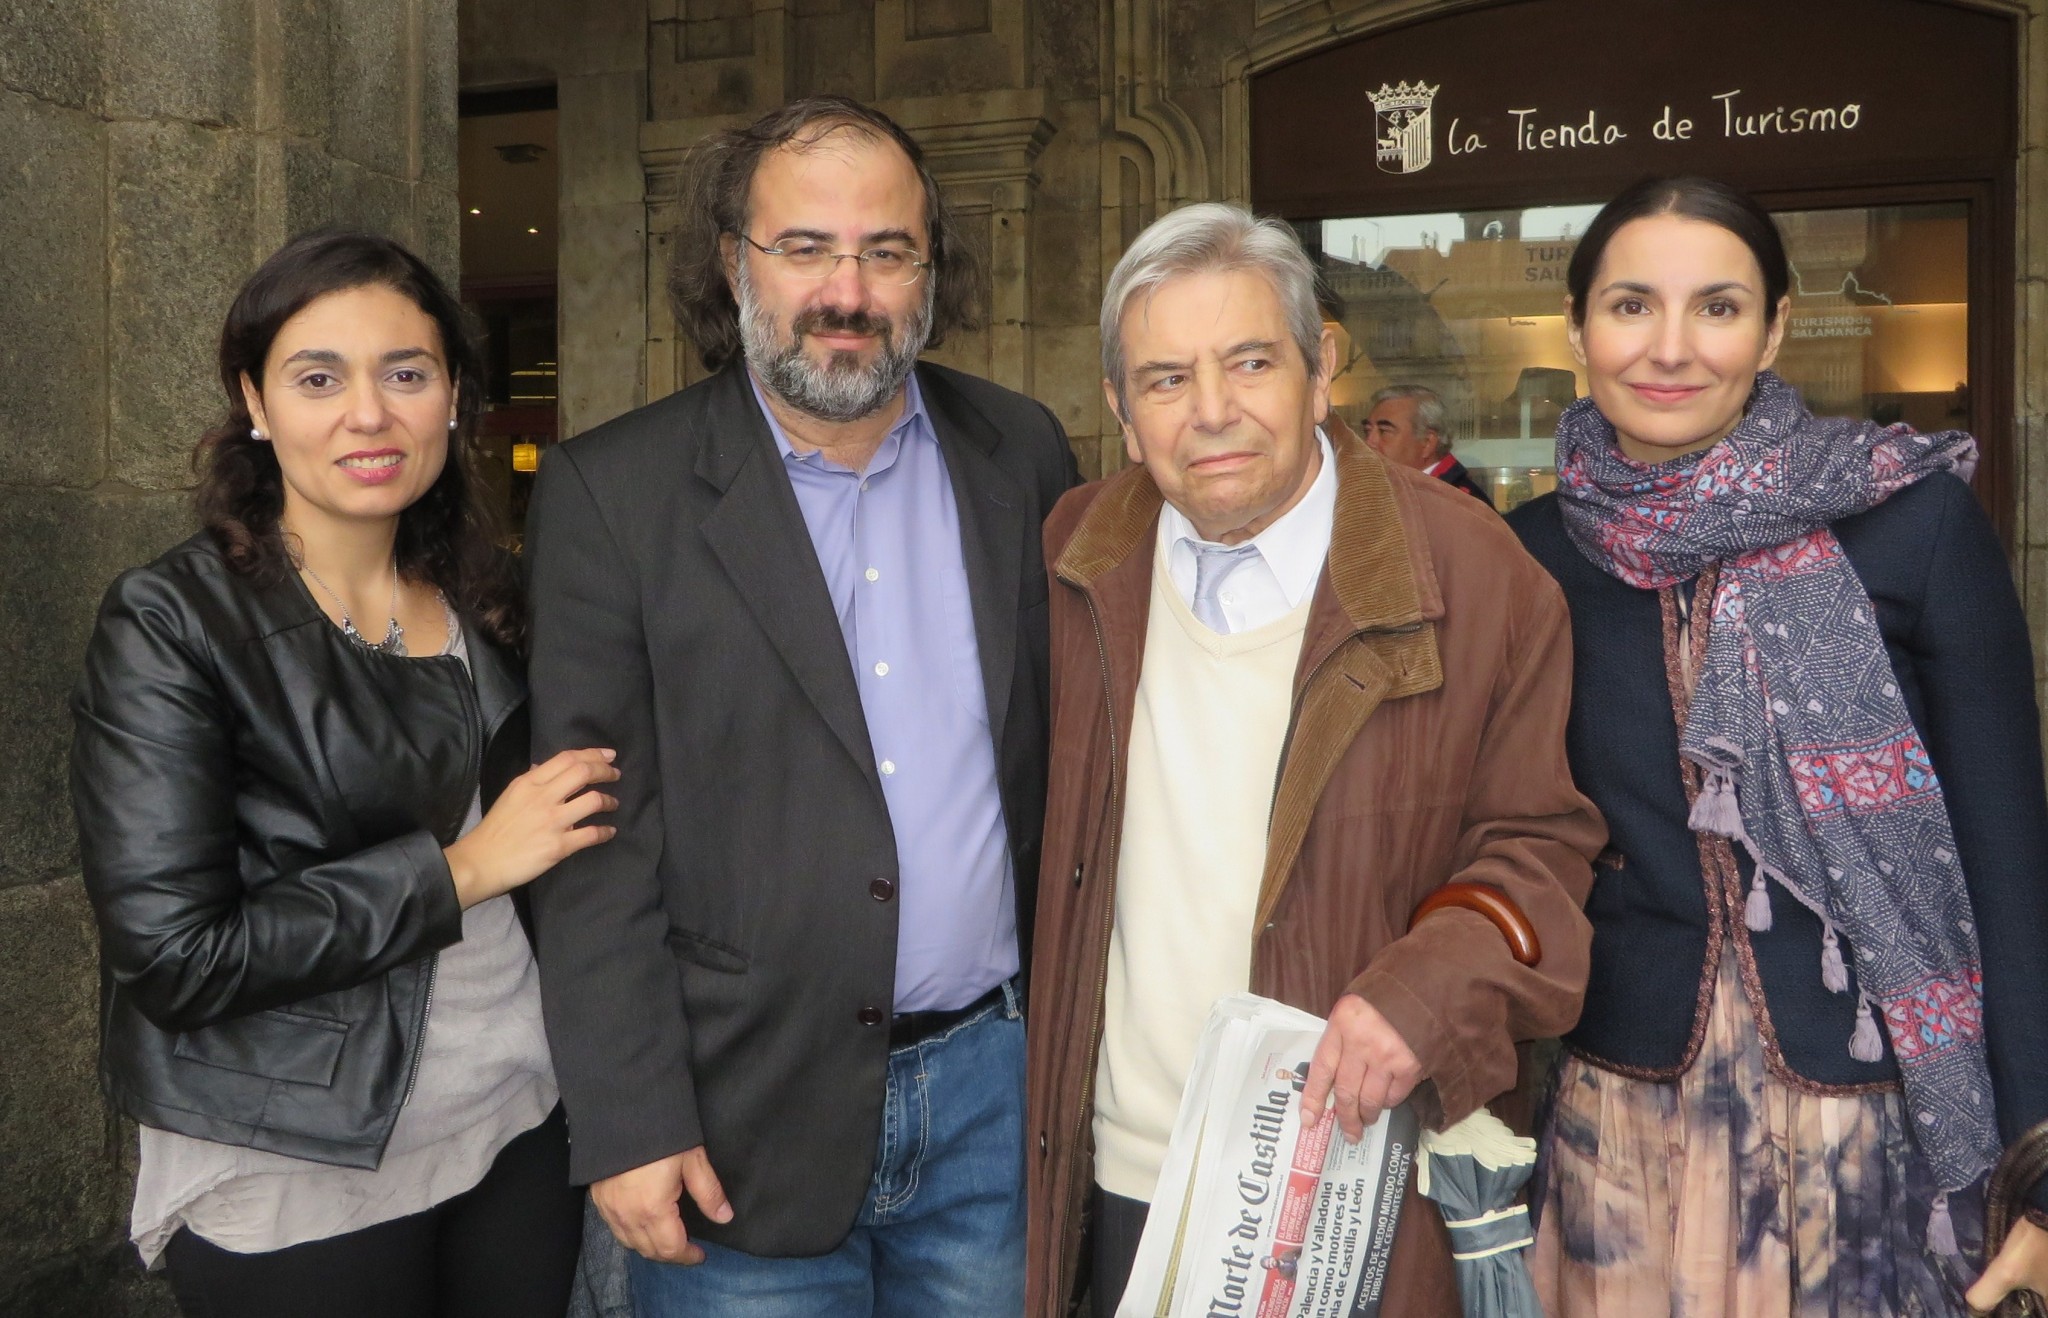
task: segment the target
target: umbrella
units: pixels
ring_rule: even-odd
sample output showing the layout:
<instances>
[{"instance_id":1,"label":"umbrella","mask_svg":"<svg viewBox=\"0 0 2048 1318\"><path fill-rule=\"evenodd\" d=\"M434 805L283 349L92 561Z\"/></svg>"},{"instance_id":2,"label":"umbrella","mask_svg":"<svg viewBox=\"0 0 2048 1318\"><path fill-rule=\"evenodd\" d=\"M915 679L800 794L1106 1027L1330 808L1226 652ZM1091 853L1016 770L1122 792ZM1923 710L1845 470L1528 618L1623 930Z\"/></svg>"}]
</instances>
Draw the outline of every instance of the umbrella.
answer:
<instances>
[{"instance_id":1,"label":"umbrella","mask_svg":"<svg viewBox=\"0 0 2048 1318\"><path fill-rule=\"evenodd\" d=\"M1515 1201L1534 1168L1536 1141L1518 1136L1483 1107L1443 1132L1424 1132L1419 1142L1417 1190L1438 1204L1448 1226L1465 1318L1544 1318L1528 1266L1525 1250L1535 1239L1527 1208Z\"/></svg>"}]
</instances>

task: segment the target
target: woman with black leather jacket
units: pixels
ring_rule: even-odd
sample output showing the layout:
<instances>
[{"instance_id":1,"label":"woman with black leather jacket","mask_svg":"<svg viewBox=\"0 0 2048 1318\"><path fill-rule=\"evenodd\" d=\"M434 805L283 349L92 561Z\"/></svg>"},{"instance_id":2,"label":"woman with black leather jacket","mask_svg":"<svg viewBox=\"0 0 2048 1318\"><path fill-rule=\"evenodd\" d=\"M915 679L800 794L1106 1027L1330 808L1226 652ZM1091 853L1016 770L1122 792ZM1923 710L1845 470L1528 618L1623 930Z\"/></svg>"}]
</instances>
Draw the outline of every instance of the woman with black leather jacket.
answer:
<instances>
[{"instance_id":1,"label":"woman with black leather jacket","mask_svg":"<svg viewBox=\"0 0 2048 1318\"><path fill-rule=\"evenodd\" d=\"M457 304L430 269L394 242L361 233L317 232L291 242L253 274L228 312L219 358L229 417L200 443L199 534L109 588L76 693L72 785L86 884L98 919L103 979L102 1083L114 1104L143 1127L132 1234L147 1264L163 1260L187 1315L219 1315L560 1315L566 1307L580 1235L580 1197L567 1183L567 1139L542 1026L534 960L511 894L571 852L609 839L611 751L586 748L528 767L518 584L475 499L464 451L481 406L480 359Z\"/></svg>"}]
</instances>

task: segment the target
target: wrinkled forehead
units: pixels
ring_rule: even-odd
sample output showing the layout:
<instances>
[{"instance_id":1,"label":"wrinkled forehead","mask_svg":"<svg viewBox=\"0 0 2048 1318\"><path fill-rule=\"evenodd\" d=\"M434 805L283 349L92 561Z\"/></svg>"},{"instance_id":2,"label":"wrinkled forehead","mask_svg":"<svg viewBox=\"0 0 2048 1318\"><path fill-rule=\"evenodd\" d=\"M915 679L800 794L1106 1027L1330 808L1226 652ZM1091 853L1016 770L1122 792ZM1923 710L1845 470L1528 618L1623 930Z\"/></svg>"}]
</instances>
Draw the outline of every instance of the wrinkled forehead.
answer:
<instances>
[{"instance_id":1,"label":"wrinkled forehead","mask_svg":"<svg viewBox=\"0 0 2048 1318\"><path fill-rule=\"evenodd\" d=\"M1412 428L1419 406L1418 400L1411 397L1397 397L1384 400L1374 405L1368 419L1372 423L1387 421L1402 429Z\"/></svg>"},{"instance_id":2,"label":"wrinkled forehead","mask_svg":"<svg viewBox=\"0 0 2048 1318\"><path fill-rule=\"evenodd\" d=\"M920 236L927 232L923 183L907 154L897 144L858 125L838 125L818 135L786 143L762 155L749 187L749 222L757 237L798 230L853 240L895 230Z\"/></svg>"},{"instance_id":3,"label":"wrinkled forehead","mask_svg":"<svg viewBox=\"0 0 2048 1318\"><path fill-rule=\"evenodd\" d=\"M1262 271L1245 267L1174 273L1148 288L1135 292L1123 309L1119 329L1127 361L1135 363L1154 358L1192 360L1226 354L1247 343L1262 342L1286 345L1286 359L1297 358L1280 294Z\"/></svg>"}]
</instances>

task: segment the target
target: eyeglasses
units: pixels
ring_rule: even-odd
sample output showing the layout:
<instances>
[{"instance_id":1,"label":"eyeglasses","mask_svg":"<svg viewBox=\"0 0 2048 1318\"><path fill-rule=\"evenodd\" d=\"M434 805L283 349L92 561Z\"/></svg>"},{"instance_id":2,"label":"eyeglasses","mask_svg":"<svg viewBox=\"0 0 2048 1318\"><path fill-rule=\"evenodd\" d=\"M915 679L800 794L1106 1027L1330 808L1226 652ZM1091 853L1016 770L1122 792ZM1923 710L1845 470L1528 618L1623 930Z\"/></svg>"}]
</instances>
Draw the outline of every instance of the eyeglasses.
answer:
<instances>
[{"instance_id":1,"label":"eyeglasses","mask_svg":"<svg viewBox=\"0 0 2048 1318\"><path fill-rule=\"evenodd\" d=\"M919 259L915 249L898 246L879 246L858 252L835 252L818 243L800 242L774 247L764 246L742 232L741 239L766 255L781 258L785 268L799 277L820 280L830 277L841 260L852 259L857 262L861 276L871 284L900 286L914 283L931 263Z\"/></svg>"}]
</instances>

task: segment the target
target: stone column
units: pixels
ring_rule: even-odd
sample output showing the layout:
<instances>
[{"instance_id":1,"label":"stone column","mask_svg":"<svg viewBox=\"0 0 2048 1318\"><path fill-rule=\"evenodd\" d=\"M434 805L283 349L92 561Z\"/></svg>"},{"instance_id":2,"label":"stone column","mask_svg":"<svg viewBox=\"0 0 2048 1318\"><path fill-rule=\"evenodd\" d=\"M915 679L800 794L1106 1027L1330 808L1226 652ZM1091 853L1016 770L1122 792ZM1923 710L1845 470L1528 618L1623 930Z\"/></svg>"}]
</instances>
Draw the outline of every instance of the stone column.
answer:
<instances>
[{"instance_id":1,"label":"stone column","mask_svg":"<svg viewBox=\"0 0 2048 1318\"><path fill-rule=\"evenodd\" d=\"M648 17L644 0L613 0L590 10L575 32L557 67L561 165L559 205L558 328L561 433L566 439L634 408L644 401L644 332L647 300L645 207L637 137L647 101Z\"/></svg>"},{"instance_id":2,"label":"stone column","mask_svg":"<svg viewBox=\"0 0 2048 1318\"><path fill-rule=\"evenodd\" d=\"M189 533L190 448L223 407L213 373L216 340L228 300L254 266L293 232L328 221L377 227L410 242L452 282L456 273L455 0L84 0L0 6L0 396L0 647L9 673L0 705L0 1061L0 1312L50 1315L170 1312L166 1296L135 1276L124 1236L132 1173L125 1134L100 1102L96 1082L97 971L93 931L81 884L65 780L69 722L65 704L101 593L119 569L146 561Z\"/></svg>"}]
</instances>

